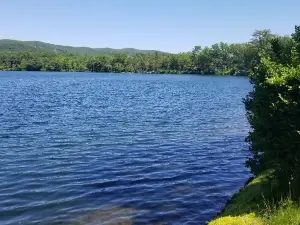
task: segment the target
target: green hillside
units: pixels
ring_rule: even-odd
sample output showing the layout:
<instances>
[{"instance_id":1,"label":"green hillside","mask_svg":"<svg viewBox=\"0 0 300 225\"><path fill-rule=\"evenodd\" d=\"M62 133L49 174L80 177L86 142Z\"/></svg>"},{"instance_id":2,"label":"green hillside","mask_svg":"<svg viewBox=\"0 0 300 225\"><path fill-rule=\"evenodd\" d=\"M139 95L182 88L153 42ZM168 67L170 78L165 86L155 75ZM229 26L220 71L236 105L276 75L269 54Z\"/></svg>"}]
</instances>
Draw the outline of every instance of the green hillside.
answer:
<instances>
[{"instance_id":1,"label":"green hillside","mask_svg":"<svg viewBox=\"0 0 300 225\"><path fill-rule=\"evenodd\" d=\"M152 50L142 50L131 48L118 49L106 48L97 48L81 47L77 47L57 45L42 42L38 41L22 41L6 39L2 39L0 42L0 51L21 52L19 51L34 52L48 52L55 53L70 54L91 55L89 56L95 55L104 54L127 53L125 54L133 55L139 53L152 53L156 52L163 53L163 52Z\"/></svg>"}]
</instances>

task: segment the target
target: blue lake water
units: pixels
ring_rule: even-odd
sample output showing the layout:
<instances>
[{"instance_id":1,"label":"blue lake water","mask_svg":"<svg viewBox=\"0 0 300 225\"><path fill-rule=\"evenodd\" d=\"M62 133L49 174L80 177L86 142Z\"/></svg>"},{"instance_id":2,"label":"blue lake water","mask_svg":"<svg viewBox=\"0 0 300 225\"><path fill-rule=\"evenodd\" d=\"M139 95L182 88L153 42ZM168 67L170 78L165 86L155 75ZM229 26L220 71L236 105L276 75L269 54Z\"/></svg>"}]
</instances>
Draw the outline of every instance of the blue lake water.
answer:
<instances>
[{"instance_id":1,"label":"blue lake water","mask_svg":"<svg viewBox=\"0 0 300 225\"><path fill-rule=\"evenodd\" d=\"M247 145L244 141L249 129L242 100L251 89L248 79L243 77L193 76L187 75L140 75L118 74L74 73L0 72L0 79L0 225L28 224L59 225L138 224L204 224L220 211L229 197L242 186L249 176L249 172L244 166L245 159L248 155Z\"/></svg>"}]
</instances>

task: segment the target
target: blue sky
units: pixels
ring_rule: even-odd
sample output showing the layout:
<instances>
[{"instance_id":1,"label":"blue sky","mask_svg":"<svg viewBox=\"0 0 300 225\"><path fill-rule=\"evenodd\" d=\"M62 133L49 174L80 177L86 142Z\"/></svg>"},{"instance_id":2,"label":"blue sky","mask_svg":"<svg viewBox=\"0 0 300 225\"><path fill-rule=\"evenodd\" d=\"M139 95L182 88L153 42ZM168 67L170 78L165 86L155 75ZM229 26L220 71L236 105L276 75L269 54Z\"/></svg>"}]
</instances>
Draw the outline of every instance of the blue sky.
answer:
<instances>
[{"instance_id":1,"label":"blue sky","mask_svg":"<svg viewBox=\"0 0 300 225\"><path fill-rule=\"evenodd\" d=\"M36 40L63 45L97 47L108 47L117 48L132 47L142 49L153 49L171 52L178 52L189 51L196 45L207 46L222 41L231 43L248 41L255 29L270 29L275 33L284 35L293 33L294 25L300 24L300 0L246 0L123 0L7 0L1 2L0 15L0 39Z\"/></svg>"}]
</instances>

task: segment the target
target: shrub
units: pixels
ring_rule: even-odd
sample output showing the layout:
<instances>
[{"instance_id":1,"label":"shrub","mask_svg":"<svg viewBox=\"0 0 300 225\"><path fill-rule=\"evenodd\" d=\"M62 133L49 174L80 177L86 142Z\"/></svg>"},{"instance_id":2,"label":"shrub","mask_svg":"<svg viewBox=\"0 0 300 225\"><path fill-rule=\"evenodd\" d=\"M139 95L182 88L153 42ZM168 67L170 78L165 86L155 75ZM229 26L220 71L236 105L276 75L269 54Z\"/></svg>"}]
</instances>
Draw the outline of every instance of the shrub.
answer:
<instances>
[{"instance_id":1,"label":"shrub","mask_svg":"<svg viewBox=\"0 0 300 225\"><path fill-rule=\"evenodd\" d=\"M282 51L278 41L273 41L273 48L274 54L268 57L264 56L261 60L261 63L253 69L253 73L250 78L254 86L253 92L250 93L245 100L245 104L247 112L247 116L252 129L247 139L250 144L250 149L253 156L246 162L247 166L251 168L252 172L256 175L267 169L273 169L280 179L281 185L286 188L292 183L292 186L297 186L296 181L300 180L298 177L300 174L300 83L300 67L299 63L287 64L288 60L280 54L287 51ZM294 47L290 55L296 59L291 61L295 62L300 54L297 50L298 43L294 40ZM296 26L296 30L299 34L294 34L293 37L300 36L300 30Z\"/></svg>"}]
</instances>

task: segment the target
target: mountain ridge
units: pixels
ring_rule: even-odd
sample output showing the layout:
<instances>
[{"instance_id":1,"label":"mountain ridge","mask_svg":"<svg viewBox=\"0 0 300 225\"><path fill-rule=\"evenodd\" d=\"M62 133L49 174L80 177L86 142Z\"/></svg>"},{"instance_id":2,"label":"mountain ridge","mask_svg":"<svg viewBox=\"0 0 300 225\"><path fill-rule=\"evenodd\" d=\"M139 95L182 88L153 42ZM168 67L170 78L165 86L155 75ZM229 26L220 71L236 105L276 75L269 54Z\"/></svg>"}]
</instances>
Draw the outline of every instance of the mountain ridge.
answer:
<instances>
[{"instance_id":1,"label":"mountain ridge","mask_svg":"<svg viewBox=\"0 0 300 225\"><path fill-rule=\"evenodd\" d=\"M107 54L112 54L123 53L127 54L132 55L140 53L147 54L155 53L164 54L171 54L166 52L154 50L144 50L133 48L125 48L117 49L105 47L106 48L98 48L84 47L86 46L79 47L63 45L58 45L50 43L39 41L23 41L11 39L0 39L0 51L4 51L17 52L21 51L34 52L47 52L51 53L72 54L88 55L90 56L94 55Z\"/></svg>"}]
</instances>

